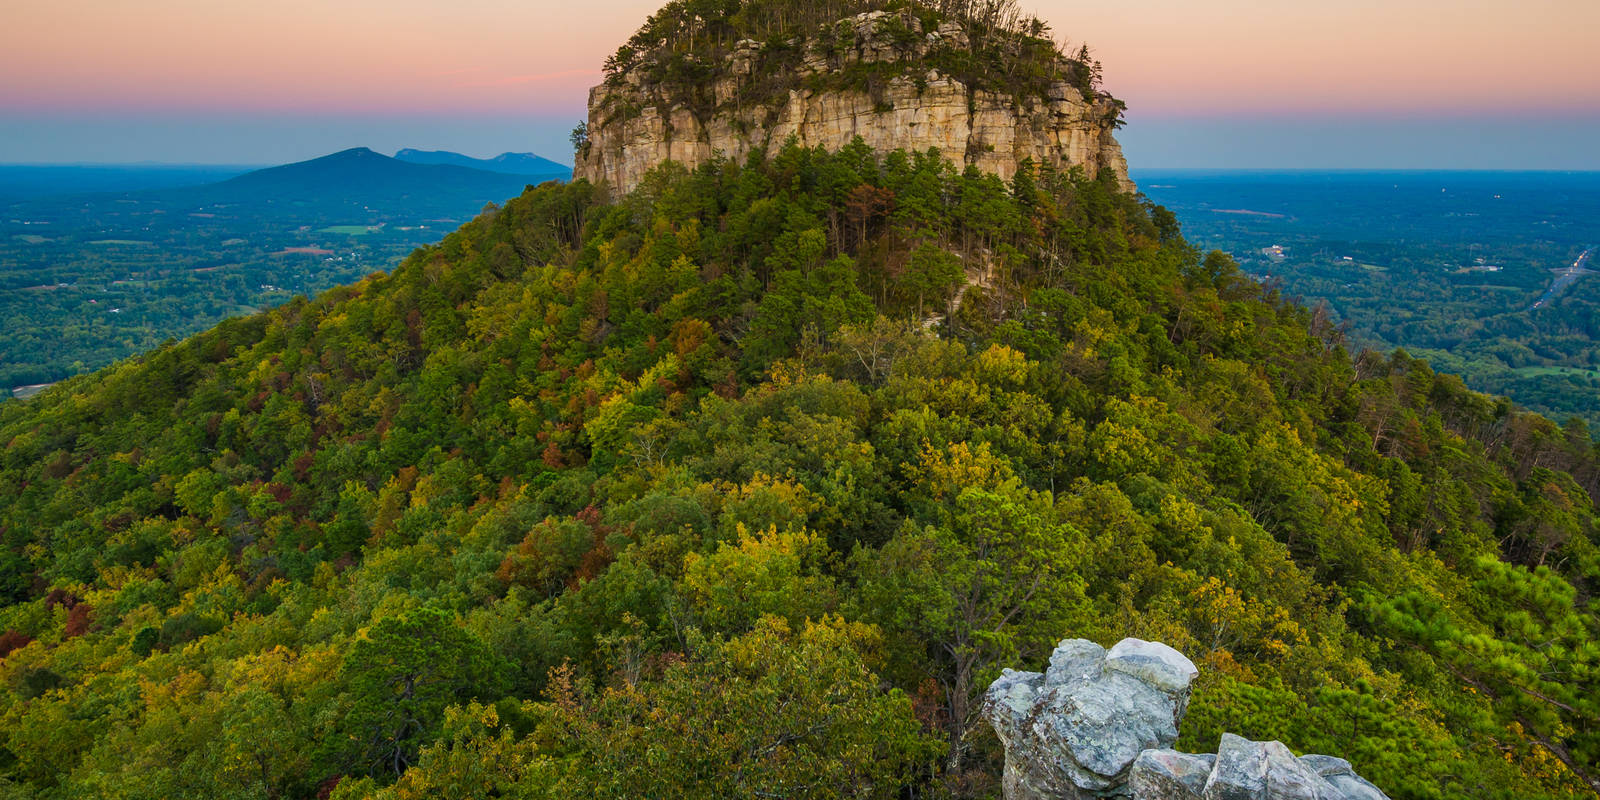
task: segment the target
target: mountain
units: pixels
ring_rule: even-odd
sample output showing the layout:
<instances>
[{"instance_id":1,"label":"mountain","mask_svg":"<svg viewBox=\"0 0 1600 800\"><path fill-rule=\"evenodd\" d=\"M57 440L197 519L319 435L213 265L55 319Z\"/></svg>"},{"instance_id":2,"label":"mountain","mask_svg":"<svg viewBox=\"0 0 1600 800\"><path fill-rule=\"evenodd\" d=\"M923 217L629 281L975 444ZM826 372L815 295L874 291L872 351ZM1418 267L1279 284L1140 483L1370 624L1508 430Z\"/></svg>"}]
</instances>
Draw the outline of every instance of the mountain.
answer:
<instances>
[{"instance_id":1,"label":"mountain","mask_svg":"<svg viewBox=\"0 0 1600 800\"><path fill-rule=\"evenodd\" d=\"M320 203L401 203L413 198L428 197L432 203L451 198L481 198L480 203L516 195L528 182L525 177L446 164L416 164L385 156L361 146L310 160L254 171L215 184L162 192L163 199L190 198L202 202L218 203L267 201L278 202L310 201Z\"/></svg>"},{"instance_id":2,"label":"mountain","mask_svg":"<svg viewBox=\"0 0 1600 800\"><path fill-rule=\"evenodd\" d=\"M589 93L589 114L578 143L575 174L623 193L634 189L649 170L670 159L692 168L720 157L742 160L752 153L773 151L793 137L806 146L837 152L859 139L874 152L937 150L963 167L972 166L1008 181L1023 164L1114 176L1124 190L1134 191L1116 135L1126 105L1104 90L1087 49L1069 57L1041 32L990 21L969 25L914 6L875 8L842 20L828 2L791 9L778 16L805 34L782 40L769 38L761 26L709 23L704 35L671 29L671 22L649 23L606 63L606 80ZM679 54L700 42L692 68ZM976 16L1019 12L995 5ZM940 7L977 9L967 0Z\"/></svg>"},{"instance_id":3,"label":"mountain","mask_svg":"<svg viewBox=\"0 0 1600 800\"><path fill-rule=\"evenodd\" d=\"M58 226L113 227L128 214L168 213L173 214L203 213L256 222L289 222L339 224L447 218L464 219L488 204L519 194L530 182L528 177L455 166L408 163L359 147L305 161L255 170L213 183L123 192L109 192L39 198L11 204L10 213L55 220Z\"/></svg>"},{"instance_id":4,"label":"mountain","mask_svg":"<svg viewBox=\"0 0 1600 800\"><path fill-rule=\"evenodd\" d=\"M1464 387L1404 354L1349 353L1335 325L1184 241L1173 214L1126 190L1117 172L1019 162L1010 178L927 151L808 147L795 138L755 157L656 167L627 195L582 179L533 187L382 274L216 328L0 409L0 787L31 797L990 797L1022 786L982 713L984 689L1016 667L1084 685L1079 659L1049 663L1059 641L1161 640L1199 667L1175 745L1189 752L1239 752L1229 734L1342 757L1391 797L1579 798L1592 794L1600 751L1599 459L1589 438ZM619 53L693 76L740 40L841 39L876 2L796 3L669 3L639 36L661 50ZM1022 43L1045 52L1044 26L990 4L911 5L924 32L953 24L970 36L974 63L1009 69ZM1114 648L1121 675L1164 683L1184 661L1138 642ZM1060 710L1099 722L1129 717L1101 696Z\"/></svg>"},{"instance_id":5,"label":"mountain","mask_svg":"<svg viewBox=\"0 0 1600 800\"><path fill-rule=\"evenodd\" d=\"M354 148L317 159L271 168L213 165L0 165L0 204L60 195L182 189L221 182L256 171L264 174L248 180L272 191L319 193L346 186L341 181L352 180L354 186L384 189L409 182L441 181L447 185L473 181L487 181L483 176L410 170L393 164L464 167L478 172L518 176L526 183L570 179L572 169L530 153L506 153L492 159L477 159L445 151L402 150L391 159L364 148ZM516 183L498 180L489 184L497 188ZM503 196L516 194L523 187L516 185Z\"/></svg>"},{"instance_id":6,"label":"mountain","mask_svg":"<svg viewBox=\"0 0 1600 800\"><path fill-rule=\"evenodd\" d=\"M13 205L13 212L52 213L58 209L94 210L100 207L142 203L184 209L208 206L247 207L259 212L266 207L303 215L339 208L379 209L388 213L435 214L448 209L454 215L474 212L485 204L519 194L529 183L528 177L446 164L416 164L385 156L363 146L300 162L254 170L212 183L121 192L101 192L35 199Z\"/></svg>"},{"instance_id":7,"label":"mountain","mask_svg":"<svg viewBox=\"0 0 1600 800\"><path fill-rule=\"evenodd\" d=\"M460 166L494 172L562 180L570 179L572 171L569 167L531 153L504 153L491 159L479 159L448 151L426 151L407 148L399 151L393 157L404 162L423 164L444 164Z\"/></svg>"}]
</instances>

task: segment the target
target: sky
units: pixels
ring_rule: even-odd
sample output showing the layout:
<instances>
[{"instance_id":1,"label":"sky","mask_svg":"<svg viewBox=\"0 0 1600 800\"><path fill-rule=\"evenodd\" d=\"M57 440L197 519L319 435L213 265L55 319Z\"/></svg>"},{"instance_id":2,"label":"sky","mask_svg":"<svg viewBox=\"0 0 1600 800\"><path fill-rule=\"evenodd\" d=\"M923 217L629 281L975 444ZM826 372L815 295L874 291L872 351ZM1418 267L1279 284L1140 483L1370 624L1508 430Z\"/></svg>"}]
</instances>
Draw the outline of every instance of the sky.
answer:
<instances>
[{"instance_id":1,"label":"sky","mask_svg":"<svg viewBox=\"0 0 1600 800\"><path fill-rule=\"evenodd\" d=\"M10 0L0 47L0 163L138 162L259 164L301 160L348 147L450 149L478 156L529 150L570 163L569 131L584 116L587 88L600 80L599 65L662 0L316 0ZM1021 0L1073 46L1087 41L1105 67L1107 88L1129 104L1129 125L1119 135L1135 168L1439 168L1600 170L1600 0Z\"/></svg>"}]
</instances>

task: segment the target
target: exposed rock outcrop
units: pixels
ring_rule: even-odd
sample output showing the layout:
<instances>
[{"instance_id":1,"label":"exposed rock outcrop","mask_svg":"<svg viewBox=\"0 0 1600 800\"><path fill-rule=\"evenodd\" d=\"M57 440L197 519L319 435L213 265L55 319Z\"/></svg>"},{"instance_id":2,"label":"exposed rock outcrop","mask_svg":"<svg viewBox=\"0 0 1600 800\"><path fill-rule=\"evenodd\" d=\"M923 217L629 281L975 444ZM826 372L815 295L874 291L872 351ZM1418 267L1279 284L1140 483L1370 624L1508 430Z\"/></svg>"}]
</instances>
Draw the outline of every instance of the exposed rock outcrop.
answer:
<instances>
[{"instance_id":1,"label":"exposed rock outcrop","mask_svg":"<svg viewBox=\"0 0 1600 800\"><path fill-rule=\"evenodd\" d=\"M1010 800L1095 797L1125 785L1131 764L1145 750L1170 746L1178 737L1178 724L1187 706L1190 682L1198 673L1193 664L1180 653L1164 645L1127 638L1109 651L1088 640L1065 640L1055 651L1045 674L1007 670L987 691L984 713L1006 747L1004 789Z\"/></svg>"},{"instance_id":2,"label":"exposed rock outcrop","mask_svg":"<svg viewBox=\"0 0 1600 800\"><path fill-rule=\"evenodd\" d=\"M708 71L713 76L707 104L686 103L670 87L651 83L644 70L631 70L590 90L587 144L579 151L574 175L630 192L650 169L669 159L692 167L719 155L739 160L758 148L776 149L793 136L804 146L839 151L859 135L874 152L938 149L946 158L1010 179L1025 159L1062 168L1081 167L1092 176L1109 169L1127 192L1134 190L1122 152L1113 135L1120 104L1106 96L1085 99L1085 92L1063 80L1041 96L1022 97L977 89L934 69L899 75L869 89L837 87L815 78L869 65L916 65L936 50L967 47L962 27L948 22L925 32L915 14L876 11L838 23L850 45L839 49L836 38L791 43L804 48L794 85L763 97L765 44L743 40Z\"/></svg>"},{"instance_id":3,"label":"exposed rock outcrop","mask_svg":"<svg viewBox=\"0 0 1600 800\"><path fill-rule=\"evenodd\" d=\"M1388 800L1382 792L1355 773L1347 760L1313 754L1297 758L1280 742L1253 742L1231 734L1223 734L1217 755L1191 755L1169 750L1148 750L1136 759L1129 774L1128 794L1139 800Z\"/></svg>"},{"instance_id":4,"label":"exposed rock outcrop","mask_svg":"<svg viewBox=\"0 0 1600 800\"><path fill-rule=\"evenodd\" d=\"M1006 748L1004 789L1007 800L1083 800L1106 797L1130 797L1136 800L1388 800L1380 790L1356 774L1347 760L1321 755L1296 756L1281 743L1251 741L1224 733L1217 754L1189 754L1167 749L1177 738L1178 726L1187 707L1190 682L1199 674L1190 660L1166 645L1127 638L1108 651L1087 640L1064 640L1055 651L1045 674L1006 670L986 692L984 713Z\"/></svg>"}]
</instances>

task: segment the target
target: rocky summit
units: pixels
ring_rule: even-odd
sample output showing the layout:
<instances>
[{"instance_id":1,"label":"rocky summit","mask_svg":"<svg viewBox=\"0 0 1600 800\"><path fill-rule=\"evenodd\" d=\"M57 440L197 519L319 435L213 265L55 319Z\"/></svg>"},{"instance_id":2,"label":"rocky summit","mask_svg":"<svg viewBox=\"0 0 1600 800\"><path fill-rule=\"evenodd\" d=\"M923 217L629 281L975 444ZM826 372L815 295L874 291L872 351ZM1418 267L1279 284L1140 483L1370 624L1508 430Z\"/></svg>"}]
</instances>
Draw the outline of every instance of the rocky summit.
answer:
<instances>
[{"instance_id":1,"label":"rocky summit","mask_svg":"<svg viewBox=\"0 0 1600 800\"><path fill-rule=\"evenodd\" d=\"M1014 800L1091 797L1122 787L1133 761L1146 749L1170 746L1178 737L1178 724L1187 705L1190 681L1198 674L1193 664L1179 652L1161 644L1126 638L1109 652L1093 642L1080 639L1061 642L1044 674L1008 670L988 689L984 713L1007 748L1003 778L1006 796Z\"/></svg>"},{"instance_id":2,"label":"rocky summit","mask_svg":"<svg viewBox=\"0 0 1600 800\"><path fill-rule=\"evenodd\" d=\"M975 47L966 27L956 19L928 24L909 10L878 10L856 15L822 27L809 37L772 44L743 38L722 52L705 56L707 83L696 93L663 71L648 69L665 57L645 58L590 91L587 141L579 150L575 175L626 193L636 187L650 169L669 160L693 167L720 155L739 160L755 150L779 147L792 136L805 146L837 151L859 137L874 152L937 150L951 160L1009 180L1025 160L1060 168L1081 167L1091 178L1108 169L1125 191L1135 190L1115 135L1122 103L1058 77L1028 92L939 69L947 58ZM1046 74L1068 75L1077 64L1052 50Z\"/></svg>"},{"instance_id":3,"label":"rocky summit","mask_svg":"<svg viewBox=\"0 0 1600 800\"><path fill-rule=\"evenodd\" d=\"M1076 639L1059 643L1044 674L1007 670L988 688L983 712L1005 747L1004 788L1006 800L1083 800L1106 797L1130 797L1136 800L1388 800L1382 791L1355 773L1348 761L1331 756L1309 755L1298 758L1280 742L1254 742L1232 734L1223 734L1217 754L1190 754L1167 749L1176 739L1197 670L1188 658L1164 644L1129 638L1107 651L1091 641Z\"/></svg>"}]
</instances>

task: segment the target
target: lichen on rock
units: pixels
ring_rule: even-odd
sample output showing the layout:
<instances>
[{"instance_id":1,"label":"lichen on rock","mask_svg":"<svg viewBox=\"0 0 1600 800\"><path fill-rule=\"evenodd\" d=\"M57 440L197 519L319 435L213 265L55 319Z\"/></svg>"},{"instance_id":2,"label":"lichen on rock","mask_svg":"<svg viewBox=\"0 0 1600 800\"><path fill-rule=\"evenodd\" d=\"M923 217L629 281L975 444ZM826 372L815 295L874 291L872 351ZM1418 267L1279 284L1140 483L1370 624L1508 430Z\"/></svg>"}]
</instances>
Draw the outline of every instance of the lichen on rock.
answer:
<instances>
[{"instance_id":1,"label":"lichen on rock","mask_svg":"<svg viewBox=\"0 0 1600 800\"><path fill-rule=\"evenodd\" d=\"M1045 674L1005 670L985 694L984 714L1006 748L1003 788L1007 800L1083 800L1106 797L1130 797L1136 800L1388 800L1381 790L1355 773L1348 761L1323 754L1297 757L1280 742L1254 742L1232 734L1223 734L1217 754L1188 754L1168 749L1176 739L1197 670L1190 660L1164 644L1127 638L1108 651L1093 642L1079 639L1060 642Z\"/></svg>"},{"instance_id":2,"label":"lichen on rock","mask_svg":"<svg viewBox=\"0 0 1600 800\"><path fill-rule=\"evenodd\" d=\"M984 713L1007 749L1003 781L1007 797L1016 800L1095 797L1125 784L1128 770L1142 751L1170 746L1178 736L1177 725L1187 704L1190 681L1198 674L1193 664L1180 653L1162 644L1127 639L1108 652L1095 643L1080 639L1064 641L1056 648L1045 674L1006 670L987 692Z\"/></svg>"}]
</instances>

